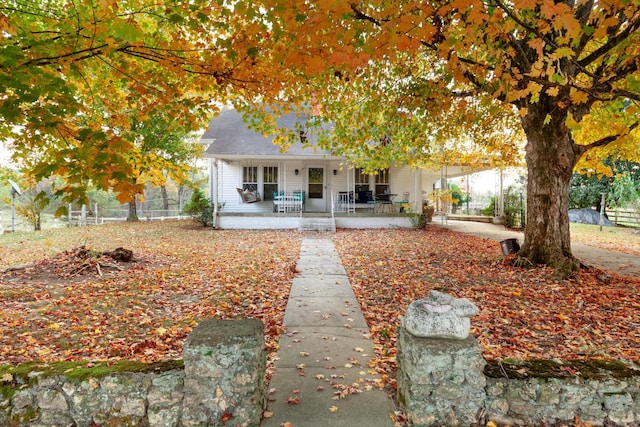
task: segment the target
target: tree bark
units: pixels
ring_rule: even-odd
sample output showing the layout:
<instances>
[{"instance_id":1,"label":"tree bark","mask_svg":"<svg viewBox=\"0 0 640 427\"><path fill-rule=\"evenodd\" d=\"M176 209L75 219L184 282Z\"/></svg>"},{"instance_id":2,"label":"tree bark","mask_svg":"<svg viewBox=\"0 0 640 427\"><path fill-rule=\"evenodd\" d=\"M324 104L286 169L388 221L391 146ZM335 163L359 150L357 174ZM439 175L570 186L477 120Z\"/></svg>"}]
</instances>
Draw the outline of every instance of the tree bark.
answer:
<instances>
[{"instance_id":1,"label":"tree bark","mask_svg":"<svg viewBox=\"0 0 640 427\"><path fill-rule=\"evenodd\" d=\"M169 200L166 185L162 185L160 188L161 192L162 202L162 207L165 212L169 210Z\"/></svg>"},{"instance_id":2,"label":"tree bark","mask_svg":"<svg viewBox=\"0 0 640 427\"><path fill-rule=\"evenodd\" d=\"M128 211L127 221L137 221L139 220L137 214L137 206L136 208L137 203L137 199L134 195L132 199L128 204L129 212Z\"/></svg>"},{"instance_id":3,"label":"tree bark","mask_svg":"<svg viewBox=\"0 0 640 427\"><path fill-rule=\"evenodd\" d=\"M184 204L183 197L184 199L185 187L184 185L179 185L178 188L178 206L179 212L182 212L183 206Z\"/></svg>"},{"instance_id":4,"label":"tree bark","mask_svg":"<svg viewBox=\"0 0 640 427\"><path fill-rule=\"evenodd\" d=\"M563 276L568 275L579 268L579 264L574 257L571 250L569 219L568 215L569 205L569 187L574 167L579 159L580 153L575 144L570 130L566 125L567 111L559 109L555 106L555 110L542 100L538 103L529 105L527 114L522 119L523 128L527 136L526 157L528 172L526 221L524 243L518 254L535 264L544 264L552 267Z\"/></svg>"}]
</instances>

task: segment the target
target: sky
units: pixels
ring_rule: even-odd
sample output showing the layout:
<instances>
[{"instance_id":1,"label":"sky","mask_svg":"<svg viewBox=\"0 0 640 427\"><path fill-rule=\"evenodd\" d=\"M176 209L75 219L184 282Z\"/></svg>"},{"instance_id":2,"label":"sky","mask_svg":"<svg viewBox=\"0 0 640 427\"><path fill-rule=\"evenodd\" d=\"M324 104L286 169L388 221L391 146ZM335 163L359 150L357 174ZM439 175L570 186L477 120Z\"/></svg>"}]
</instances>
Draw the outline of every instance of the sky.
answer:
<instances>
[{"instance_id":1,"label":"sky","mask_svg":"<svg viewBox=\"0 0 640 427\"><path fill-rule=\"evenodd\" d=\"M1 142L0 145L0 166L8 166L11 164L10 159L10 155L8 151Z\"/></svg>"}]
</instances>

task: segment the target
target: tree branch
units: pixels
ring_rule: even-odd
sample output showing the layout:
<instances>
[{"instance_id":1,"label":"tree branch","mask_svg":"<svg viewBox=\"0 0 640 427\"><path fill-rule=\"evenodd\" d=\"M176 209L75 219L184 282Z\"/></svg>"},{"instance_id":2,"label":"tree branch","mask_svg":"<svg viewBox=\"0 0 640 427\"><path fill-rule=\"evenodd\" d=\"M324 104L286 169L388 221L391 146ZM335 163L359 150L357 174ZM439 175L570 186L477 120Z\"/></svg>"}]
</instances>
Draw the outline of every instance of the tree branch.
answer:
<instances>
[{"instance_id":1,"label":"tree branch","mask_svg":"<svg viewBox=\"0 0 640 427\"><path fill-rule=\"evenodd\" d=\"M610 51L615 47L625 40L634 32L640 28L640 18L638 18L634 21L631 21L627 27L623 31L612 37L609 37L607 42L586 57L578 61L578 65L582 68L586 67Z\"/></svg>"},{"instance_id":2,"label":"tree branch","mask_svg":"<svg viewBox=\"0 0 640 427\"><path fill-rule=\"evenodd\" d=\"M381 26L381 22L378 20L364 13L358 9L356 4L353 1L351 4L350 2L350 7L354 14L354 18L360 20L364 20L372 23L377 26Z\"/></svg>"},{"instance_id":3,"label":"tree branch","mask_svg":"<svg viewBox=\"0 0 640 427\"><path fill-rule=\"evenodd\" d=\"M587 25L590 16L595 4L595 0L589 0L579 6L574 16L583 29ZM576 58L580 56L584 49L587 45L591 37L585 32L583 32L577 47L575 50L576 54Z\"/></svg>"},{"instance_id":4,"label":"tree branch","mask_svg":"<svg viewBox=\"0 0 640 427\"><path fill-rule=\"evenodd\" d=\"M589 144L583 145L575 145L575 150L581 155L587 151L598 147L602 147L607 145L613 142L624 135L619 134L617 135L611 135L600 139L593 142ZM628 127L629 132L630 132L637 128L640 122L637 121Z\"/></svg>"},{"instance_id":5,"label":"tree branch","mask_svg":"<svg viewBox=\"0 0 640 427\"><path fill-rule=\"evenodd\" d=\"M50 65L55 63L61 60L66 58L79 57L78 59L85 59L91 57L97 56L103 54L102 49L108 47L107 43L96 47L92 47L51 57L42 57L27 61L19 65L24 66L41 66Z\"/></svg>"},{"instance_id":6,"label":"tree branch","mask_svg":"<svg viewBox=\"0 0 640 427\"><path fill-rule=\"evenodd\" d=\"M499 8L503 10L511 19L527 31L537 36L538 37L554 49L558 49L559 46L551 39L544 35L539 32L536 28L529 25L515 15L512 10L507 7L501 0L492 0L497 4ZM550 27L553 27L553 23L549 22Z\"/></svg>"}]
</instances>

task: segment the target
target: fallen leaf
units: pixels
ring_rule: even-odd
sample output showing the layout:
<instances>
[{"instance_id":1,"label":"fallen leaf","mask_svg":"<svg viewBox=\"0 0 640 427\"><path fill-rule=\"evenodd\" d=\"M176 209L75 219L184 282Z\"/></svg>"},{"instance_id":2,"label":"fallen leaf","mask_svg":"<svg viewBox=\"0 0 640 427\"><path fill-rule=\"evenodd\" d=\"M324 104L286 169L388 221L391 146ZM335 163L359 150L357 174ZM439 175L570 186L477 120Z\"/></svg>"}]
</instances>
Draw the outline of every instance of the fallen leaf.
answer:
<instances>
[{"instance_id":1,"label":"fallen leaf","mask_svg":"<svg viewBox=\"0 0 640 427\"><path fill-rule=\"evenodd\" d=\"M296 405L300 403L301 401L299 397L289 397L284 401L288 404L292 405Z\"/></svg>"}]
</instances>

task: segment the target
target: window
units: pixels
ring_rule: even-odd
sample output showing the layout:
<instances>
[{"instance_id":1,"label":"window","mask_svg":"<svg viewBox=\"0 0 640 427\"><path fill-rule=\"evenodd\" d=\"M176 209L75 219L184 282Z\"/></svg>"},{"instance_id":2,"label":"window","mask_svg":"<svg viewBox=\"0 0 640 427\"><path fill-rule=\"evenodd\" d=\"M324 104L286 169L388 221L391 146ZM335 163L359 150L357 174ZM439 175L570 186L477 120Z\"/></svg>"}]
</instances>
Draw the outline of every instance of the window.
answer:
<instances>
[{"instance_id":1,"label":"window","mask_svg":"<svg viewBox=\"0 0 640 427\"><path fill-rule=\"evenodd\" d=\"M382 194L386 194L390 192L389 174L389 170L390 169L387 168L378 170L377 174L374 175L375 179L375 194L378 195Z\"/></svg>"},{"instance_id":2,"label":"window","mask_svg":"<svg viewBox=\"0 0 640 427\"><path fill-rule=\"evenodd\" d=\"M273 200L274 192L278 191L278 166L244 166L242 174L242 190L254 192L257 192L257 198L264 200Z\"/></svg>"},{"instance_id":3,"label":"window","mask_svg":"<svg viewBox=\"0 0 640 427\"><path fill-rule=\"evenodd\" d=\"M246 165L243 169L243 175L242 188L243 190L254 191L258 190L258 168L254 166L247 167Z\"/></svg>"},{"instance_id":4,"label":"window","mask_svg":"<svg viewBox=\"0 0 640 427\"><path fill-rule=\"evenodd\" d=\"M263 200L273 200L274 192L278 192L278 168L274 166L263 166Z\"/></svg>"},{"instance_id":5,"label":"window","mask_svg":"<svg viewBox=\"0 0 640 427\"><path fill-rule=\"evenodd\" d=\"M366 173L363 168L355 168L355 187L354 189L358 203L364 203L376 196L390 192L389 168L380 169L376 173L370 174Z\"/></svg>"},{"instance_id":6,"label":"window","mask_svg":"<svg viewBox=\"0 0 640 427\"><path fill-rule=\"evenodd\" d=\"M355 192L358 193L362 191L369 191L369 183L370 175L366 173L360 168L355 168Z\"/></svg>"}]
</instances>

